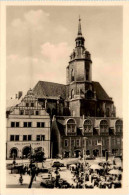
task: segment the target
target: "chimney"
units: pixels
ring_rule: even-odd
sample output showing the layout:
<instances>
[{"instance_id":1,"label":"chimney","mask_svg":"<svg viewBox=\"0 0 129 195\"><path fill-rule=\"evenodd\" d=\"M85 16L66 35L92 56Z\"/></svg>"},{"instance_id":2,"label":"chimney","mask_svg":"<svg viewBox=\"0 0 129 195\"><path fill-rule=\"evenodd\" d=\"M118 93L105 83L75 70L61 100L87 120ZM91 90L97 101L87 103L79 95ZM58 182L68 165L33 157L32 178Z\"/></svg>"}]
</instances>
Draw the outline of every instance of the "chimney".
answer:
<instances>
[{"instance_id":1,"label":"chimney","mask_svg":"<svg viewBox=\"0 0 129 195\"><path fill-rule=\"evenodd\" d=\"M21 92L20 90L18 93L18 99L20 99L23 94L22 90Z\"/></svg>"},{"instance_id":2,"label":"chimney","mask_svg":"<svg viewBox=\"0 0 129 195\"><path fill-rule=\"evenodd\" d=\"M15 98L16 100L18 97L16 93Z\"/></svg>"}]
</instances>

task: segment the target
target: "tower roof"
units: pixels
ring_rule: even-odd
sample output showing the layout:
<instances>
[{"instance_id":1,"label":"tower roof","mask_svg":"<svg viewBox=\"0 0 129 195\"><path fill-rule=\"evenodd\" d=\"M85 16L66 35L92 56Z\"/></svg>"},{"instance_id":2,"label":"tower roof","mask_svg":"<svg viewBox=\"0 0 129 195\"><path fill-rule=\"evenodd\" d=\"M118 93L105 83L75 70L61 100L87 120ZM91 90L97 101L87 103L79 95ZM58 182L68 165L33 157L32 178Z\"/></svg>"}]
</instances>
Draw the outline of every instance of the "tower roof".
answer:
<instances>
[{"instance_id":1,"label":"tower roof","mask_svg":"<svg viewBox=\"0 0 129 195\"><path fill-rule=\"evenodd\" d=\"M82 37L81 25L81 19L79 15L79 19L78 30L78 35L81 35Z\"/></svg>"},{"instance_id":2,"label":"tower roof","mask_svg":"<svg viewBox=\"0 0 129 195\"><path fill-rule=\"evenodd\" d=\"M77 36L75 40L80 40L78 39L85 40L82 34L81 21L80 15L79 17L78 30Z\"/></svg>"}]
</instances>

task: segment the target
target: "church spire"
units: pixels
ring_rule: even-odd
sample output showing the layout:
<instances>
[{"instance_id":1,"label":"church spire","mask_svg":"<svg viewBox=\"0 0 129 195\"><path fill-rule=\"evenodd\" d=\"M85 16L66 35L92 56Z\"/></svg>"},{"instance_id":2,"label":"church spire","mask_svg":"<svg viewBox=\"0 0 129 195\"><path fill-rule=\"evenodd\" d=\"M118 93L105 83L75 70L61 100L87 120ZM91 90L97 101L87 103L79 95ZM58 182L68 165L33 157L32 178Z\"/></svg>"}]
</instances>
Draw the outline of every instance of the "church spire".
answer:
<instances>
[{"instance_id":1,"label":"church spire","mask_svg":"<svg viewBox=\"0 0 129 195\"><path fill-rule=\"evenodd\" d=\"M78 31L78 33L76 39L75 38L76 43L76 47L83 47L84 49L84 44L85 40L83 36L82 37L81 23L81 19L79 15Z\"/></svg>"},{"instance_id":2,"label":"church spire","mask_svg":"<svg viewBox=\"0 0 129 195\"><path fill-rule=\"evenodd\" d=\"M81 26L81 19L79 14L79 18L78 31L78 35L82 35Z\"/></svg>"}]
</instances>

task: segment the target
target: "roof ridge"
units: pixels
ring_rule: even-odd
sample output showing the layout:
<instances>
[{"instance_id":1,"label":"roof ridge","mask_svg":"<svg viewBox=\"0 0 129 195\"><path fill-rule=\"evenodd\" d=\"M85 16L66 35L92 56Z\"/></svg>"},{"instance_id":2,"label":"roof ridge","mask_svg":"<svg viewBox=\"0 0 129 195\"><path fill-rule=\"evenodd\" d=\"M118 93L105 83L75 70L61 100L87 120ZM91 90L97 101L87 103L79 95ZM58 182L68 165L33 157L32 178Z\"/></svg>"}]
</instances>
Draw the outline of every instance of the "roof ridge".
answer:
<instances>
[{"instance_id":1,"label":"roof ridge","mask_svg":"<svg viewBox=\"0 0 129 195\"><path fill-rule=\"evenodd\" d=\"M45 83L50 83L55 84L62 85L66 86L66 84L56 83L55 82L43 81L39 80L38 83L44 82Z\"/></svg>"}]
</instances>

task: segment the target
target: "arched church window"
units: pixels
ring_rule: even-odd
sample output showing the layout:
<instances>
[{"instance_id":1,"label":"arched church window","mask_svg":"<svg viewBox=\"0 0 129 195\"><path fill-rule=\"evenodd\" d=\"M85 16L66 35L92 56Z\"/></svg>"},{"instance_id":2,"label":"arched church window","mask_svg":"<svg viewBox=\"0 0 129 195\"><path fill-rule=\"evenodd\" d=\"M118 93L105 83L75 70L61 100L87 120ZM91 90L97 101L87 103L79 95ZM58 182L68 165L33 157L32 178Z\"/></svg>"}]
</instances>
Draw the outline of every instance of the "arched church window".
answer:
<instances>
[{"instance_id":1,"label":"arched church window","mask_svg":"<svg viewBox=\"0 0 129 195\"><path fill-rule=\"evenodd\" d=\"M71 81L74 81L74 70L72 68L71 73Z\"/></svg>"},{"instance_id":2,"label":"arched church window","mask_svg":"<svg viewBox=\"0 0 129 195\"><path fill-rule=\"evenodd\" d=\"M92 124L91 120L85 120L84 123L83 128L84 126L84 131L85 133L92 132Z\"/></svg>"},{"instance_id":3,"label":"arched church window","mask_svg":"<svg viewBox=\"0 0 129 195\"><path fill-rule=\"evenodd\" d=\"M67 132L70 133L75 133L76 131L76 123L74 119L69 119L67 122Z\"/></svg>"},{"instance_id":4,"label":"arched church window","mask_svg":"<svg viewBox=\"0 0 129 195\"><path fill-rule=\"evenodd\" d=\"M100 132L104 133L108 132L108 124L107 120L101 120L100 123Z\"/></svg>"},{"instance_id":5,"label":"arched church window","mask_svg":"<svg viewBox=\"0 0 129 195\"><path fill-rule=\"evenodd\" d=\"M123 121L121 120L117 120L115 124L116 132L122 132L123 126Z\"/></svg>"},{"instance_id":6,"label":"arched church window","mask_svg":"<svg viewBox=\"0 0 129 195\"><path fill-rule=\"evenodd\" d=\"M74 98L74 90L72 88L71 93L71 99Z\"/></svg>"}]
</instances>

